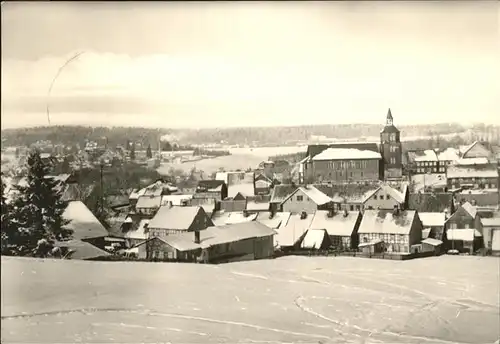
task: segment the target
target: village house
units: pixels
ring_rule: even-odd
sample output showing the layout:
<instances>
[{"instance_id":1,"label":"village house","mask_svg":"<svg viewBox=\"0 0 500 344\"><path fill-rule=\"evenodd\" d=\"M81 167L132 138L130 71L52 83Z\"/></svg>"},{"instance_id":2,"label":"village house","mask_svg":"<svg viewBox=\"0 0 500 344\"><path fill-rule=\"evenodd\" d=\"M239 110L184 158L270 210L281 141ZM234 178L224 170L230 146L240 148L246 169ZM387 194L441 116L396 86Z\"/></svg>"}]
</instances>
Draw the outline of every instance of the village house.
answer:
<instances>
[{"instance_id":1,"label":"village house","mask_svg":"<svg viewBox=\"0 0 500 344\"><path fill-rule=\"evenodd\" d=\"M336 212L333 210L323 211L317 210L314 215L310 226L310 230L325 230L329 238L330 245L339 250L347 250L356 249L358 245L358 230L361 222L362 216L361 212L352 212L344 211Z\"/></svg>"},{"instance_id":2,"label":"village house","mask_svg":"<svg viewBox=\"0 0 500 344\"><path fill-rule=\"evenodd\" d=\"M228 197L228 189L227 185L225 181L219 180L199 180L196 190L193 196L195 198L213 199L217 201L221 201Z\"/></svg>"},{"instance_id":3,"label":"village house","mask_svg":"<svg viewBox=\"0 0 500 344\"><path fill-rule=\"evenodd\" d=\"M435 151L431 149L426 150L416 150L407 152L408 167L409 171L413 174L434 173L439 173L439 160L437 155Z\"/></svg>"},{"instance_id":4,"label":"village house","mask_svg":"<svg viewBox=\"0 0 500 344\"><path fill-rule=\"evenodd\" d=\"M438 150L436 151L438 159L438 167L439 165L438 172L441 173L446 173L447 167L454 164L460 159L459 152L457 149L450 147L444 150Z\"/></svg>"},{"instance_id":5,"label":"village house","mask_svg":"<svg viewBox=\"0 0 500 344\"><path fill-rule=\"evenodd\" d=\"M482 238L483 227L481 219L477 211L477 208L467 202L465 202L459 206L457 210L445 221L446 231L446 236L448 243L448 249L455 249L461 252L468 252L471 254L483 246L482 243L483 239Z\"/></svg>"},{"instance_id":6,"label":"village house","mask_svg":"<svg viewBox=\"0 0 500 344\"><path fill-rule=\"evenodd\" d=\"M494 217L492 218L483 218L481 219L483 226L483 240L484 247L488 250L494 255L500 255L500 217Z\"/></svg>"},{"instance_id":7,"label":"village house","mask_svg":"<svg viewBox=\"0 0 500 344\"><path fill-rule=\"evenodd\" d=\"M178 233L204 230L206 228L214 225L212 221L201 206L162 206L148 224L149 234L149 238L158 236L162 237Z\"/></svg>"},{"instance_id":8,"label":"village house","mask_svg":"<svg viewBox=\"0 0 500 344\"><path fill-rule=\"evenodd\" d=\"M277 212L281 211L281 203L286 199L294 192L295 192L298 186L294 184L279 184L274 187L271 194L270 205L270 211Z\"/></svg>"},{"instance_id":9,"label":"village house","mask_svg":"<svg viewBox=\"0 0 500 344\"><path fill-rule=\"evenodd\" d=\"M419 216L423 226L423 239L431 238L440 240L442 241L444 237L445 226L446 216L447 216L445 212L419 212Z\"/></svg>"},{"instance_id":10,"label":"village house","mask_svg":"<svg viewBox=\"0 0 500 344\"><path fill-rule=\"evenodd\" d=\"M88 242L102 249L106 246L106 239L109 234L105 227L103 225L88 208L82 201L70 201L65 209L62 216L65 220L70 221L65 227L73 232L72 235L72 239Z\"/></svg>"},{"instance_id":11,"label":"village house","mask_svg":"<svg viewBox=\"0 0 500 344\"><path fill-rule=\"evenodd\" d=\"M246 209L247 211L252 212L266 212L270 211L270 195L258 195L253 197L247 198Z\"/></svg>"},{"instance_id":12,"label":"village house","mask_svg":"<svg viewBox=\"0 0 500 344\"><path fill-rule=\"evenodd\" d=\"M472 189L482 189L494 191L498 191L499 179L499 173L497 167L493 165L488 164L486 165L473 165L475 166L457 165L449 166L446 173L448 189L459 189L463 188Z\"/></svg>"},{"instance_id":13,"label":"village house","mask_svg":"<svg viewBox=\"0 0 500 344\"><path fill-rule=\"evenodd\" d=\"M128 247L134 247L138 245L147 240L149 235L148 231L148 227L150 220L148 219L141 219L139 222L138 226L132 230L127 231L124 233L124 237L126 241ZM131 223L132 219L128 218Z\"/></svg>"},{"instance_id":14,"label":"village house","mask_svg":"<svg viewBox=\"0 0 500 344\"><path fill-rule=\"evenodd\" d=\"M228 197L220 202L220 209L226 212L238 211L242 211L246 210L247 203L247 199L243 194L239 193L238 193L233 197Z\"/></svg>"},{"instance_id":15,"label":"village house","mask_svg":"<svg viewBox=\"0 0 500 344\"><path fill-rule=\"evenodd\" d=\"M318 209L323 210L330 209L333 205L333 200L322 192L310 185L306 185L297 188L297 189L281 202L280 207L281 211L293 213L299 213L306 212L312 214Z\"/></svg>"},{"instance_id":16,"label":"village house","mask_svg":"<svg viewBox=\"0 0 500 344\"><path fill-rule=\"evenodd\" d=\"M407 208L408 190L408 185L405 183L393 183L390 185L387 183L373 182L371 183L330 184L315 184L314 186L332 199L336 210L363 211L366 209L393 209L394 205L399 205L401 209Z\"/></svg>"},{"instance_id":17,"label":"village house","mask_svg":"<svg viewBox=\"0 0 500 344\"><path fill-rule=\"evenodd\" d=\"M494 155L490 148L490 144L486 142L475 141L471 144L467 146L463 146L459 148L461 160L462 159L486 158L488 160L495 160Z\"/></svg>"},{"instance_id":18,"label":"village house","mask_svg":"<svg viewBox=\"0 0 500 344\"><path fill-rule=\"evenodd\" d=\"M363 215L362 221L358 230L359 238L359 243L358 247L365 251L373 253L382 252L392 252L406 254L417 252L420 250L421 244L423 227L417 212L413 210L404 210L395 209L391 211L385 210L366 210Z\"/></svg>"},{"instance_id":19,"label":"village house","mask_svg":"<svg viewBox=\"0 0 500 344\"><path fill-rule=\"evenodd\" d=\"M200 231L188 232L175 234L164 237L155 237L138 246L138 252L139 258L145 259L172 260L188 262L216 263L271 258L274 252L273 243L274 230L258 222L254 221L236 224L212 227Z\"/></svg>"},{"instance_id":20,"label":"village house","mask_svg":"<svg viewBox=\"0 0 500 344\"><path fill-rule=\"evenodd\" d=\"M235 171L231 172L217 172L215 179L220 180L225 182L227 186L228 197L235 197L239 193L246 197L254 196L255 192L254 182L255 176L255 172L248 172Z\"/></svg>"},{"instance_id":21,"label":"village house","mask_svg":"<svg viewBox=\"0 0 500 344\"><path fill-rule=\"evenodd\" d=\"M272 186L272 180L262 173L260 173L255 176L254 183L254 194L257 195L266 195L270 194Z\"/></svg>"},{"instance_id":22,"label":"village house","mask_svg":"<svg viewBox=\"0 0 500 344\"><path fill-rule=\"evenodd\" d=\"M139 197L135 205L135 209L136 213L140 215L148 218L152 218L156 213L160 207L162 202L162 195L144 195Z\"/></svg>"},{"instance_id":23,"label":"village house","mask_svg":"<svg viewBox=\"0 0 500 344\"><path fill-rule=\"evenodd\" d=\"M304 237L310 226L314 215L304 212L300 214L290 214L288 220L285 225L282 223L276 231L277 233L275 240L275 246L280 249L285 250L291 250L299 248Z\"/></svg>"},{"instance_id":24,"label":"village house","mask_svg":"<svg viewBox=\"0 0 500 344\"><path fill-rule=\"evenodd\" d=\"M220 210L220 202L213 198L193 198L188 202L188 206L197 206L202 207L206 214L210 217L216 211Z\"/></svg>"}]
</instances>

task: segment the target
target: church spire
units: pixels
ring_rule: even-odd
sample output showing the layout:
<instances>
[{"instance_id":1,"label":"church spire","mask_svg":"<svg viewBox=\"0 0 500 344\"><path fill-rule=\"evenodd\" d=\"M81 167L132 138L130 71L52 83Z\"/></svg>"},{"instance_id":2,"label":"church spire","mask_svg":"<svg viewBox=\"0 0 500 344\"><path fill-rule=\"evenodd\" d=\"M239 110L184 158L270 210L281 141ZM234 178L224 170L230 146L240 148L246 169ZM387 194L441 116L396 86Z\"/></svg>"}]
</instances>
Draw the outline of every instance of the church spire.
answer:
<instances>
[{"instance_id":1,"label":"church spire","mask_svg":"<svg viewBox=\"0 0 500 344\"><path fill-rule=\"evenodd\" d=\"M393 124L393 118L390 108L388 110L386 121L386 125L388 126L392 126Z\"/></svg>"}]
</instances>

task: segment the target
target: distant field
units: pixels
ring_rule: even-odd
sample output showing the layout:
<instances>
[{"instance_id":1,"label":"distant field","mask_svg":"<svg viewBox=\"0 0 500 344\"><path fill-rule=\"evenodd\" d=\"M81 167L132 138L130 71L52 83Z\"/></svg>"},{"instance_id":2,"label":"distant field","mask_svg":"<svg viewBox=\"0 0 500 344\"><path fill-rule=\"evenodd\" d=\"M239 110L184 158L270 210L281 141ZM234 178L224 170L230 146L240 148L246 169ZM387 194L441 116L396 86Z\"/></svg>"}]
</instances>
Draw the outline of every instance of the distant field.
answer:
<instances>
[{"instance_id":1,"label":"distant field","mask_svg":"<svg viewBox=\"0 0 500 344\"><path fill-rule=\"evenodd\" d=\"M2 257L2 310L1 343L70 343L75 342L114 343L272 343L276 342L313 343L494 343L500 336L499 292L499 258L443 256L403 262L356 258L289 257L272 260L237 263L216 266L193 264L93 262L50 260L45 261Z\"/></svg>"}]
</instances>

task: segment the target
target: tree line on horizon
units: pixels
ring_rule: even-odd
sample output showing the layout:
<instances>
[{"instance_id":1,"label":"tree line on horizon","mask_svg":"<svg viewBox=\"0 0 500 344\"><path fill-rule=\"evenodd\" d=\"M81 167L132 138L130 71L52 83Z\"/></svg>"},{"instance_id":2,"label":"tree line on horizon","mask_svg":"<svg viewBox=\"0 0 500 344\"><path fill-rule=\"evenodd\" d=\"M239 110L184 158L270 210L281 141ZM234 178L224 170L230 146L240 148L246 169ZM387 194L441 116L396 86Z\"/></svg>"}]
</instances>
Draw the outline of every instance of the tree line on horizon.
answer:
<instances>
[{"instance_id":1,"label":"tree line on horizon","mask_svg":"<svg viewBox=\"0 0 500 344\"><path fill-rule=\"evenodd\" d=\"M292 143L298 141L308 140L312 135L331 137L342 139L360 137L378 137L383 123L379 124L346 124L268 127L242 127L191 129L157 129L133 127L96 127L74 126L52 126L25 128L9 129L2 130L2 145L17 146L30 146L38 141L49 140L55 144L59 143L68 145L78 143L83 146L86 140L105 141L110 146L125 145L124 138L134 142L140 142L145 148L150 144L153 150L158 150L158 145L161 137L168 134L177 137L176 144L180 146L189 146L207 143L245 144L252 145L253 143L282 145L287 142ZM460 124L450 123L443 124L398 126L404 136L420 136L429 134L440 135L464 132L467 128ZM169 143L170 147L162 140L162 150L175 150L175 144ZM478 130L488 130L488 125L478 126Z\"/></svg>"}]
</instances>

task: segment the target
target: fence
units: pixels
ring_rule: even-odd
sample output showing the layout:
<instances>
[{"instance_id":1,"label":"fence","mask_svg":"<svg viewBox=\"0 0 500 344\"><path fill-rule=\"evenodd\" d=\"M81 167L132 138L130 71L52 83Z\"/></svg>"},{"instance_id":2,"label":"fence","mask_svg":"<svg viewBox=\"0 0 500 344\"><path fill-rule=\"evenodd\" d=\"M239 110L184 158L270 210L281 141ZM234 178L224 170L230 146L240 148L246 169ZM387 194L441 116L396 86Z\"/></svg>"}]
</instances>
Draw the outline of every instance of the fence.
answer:
<instances>
[{"instance_id":1,"label":"fence","mask_svg":"<svg viewBox=\"0 0 500 344\"><path fill-rule=\"evenodd\" d=\"M423 252L407 254L387 253L367 253L354 251L350 252L338 252L323 250L308 251L300 250L295 251L281 252L276 252L275 258L291 255L296 256L337 256L350 257L373 258L377 259L400 260L408 260L417 258L421 258L434 256L438 255L434 252Z\"/></svg>"}]
</instances>

